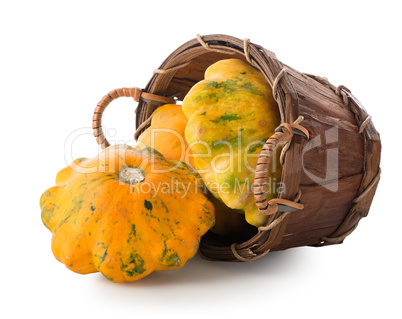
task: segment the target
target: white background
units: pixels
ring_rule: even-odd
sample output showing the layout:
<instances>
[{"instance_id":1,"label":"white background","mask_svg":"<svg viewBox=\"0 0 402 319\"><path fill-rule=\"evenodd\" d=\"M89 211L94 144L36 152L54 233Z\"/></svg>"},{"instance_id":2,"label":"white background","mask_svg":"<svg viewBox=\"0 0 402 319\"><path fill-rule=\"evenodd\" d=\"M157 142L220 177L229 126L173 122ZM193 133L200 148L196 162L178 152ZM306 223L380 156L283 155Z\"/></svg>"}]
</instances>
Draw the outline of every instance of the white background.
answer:
<instances>
[{"instance_id":1,"label":"white background","mask_svg":"<svg viewBox=\"0 0 402 319\"><path fill-rule=\"evenodd\" d=\"M0 4L1 56L0 63L1 97L0 136L2 141L1 160L1 275L0 290L6 294L1 298L0 317L17 318L37 316L41 318L137 318L148 318L155 314L168 318L207 318L256 316L270 318L349 318L364 317L401 318L401 234L402 225L400 197L401 174L398 159L401 113L401 23L398 1L201 1L141 1L5 1ZM335 85L343 84L352 90L373 117L373 121L382 138L382 178L368 217L362 220L358 228L342 245L319 248L304 247L270 254L254 263L230 263L212 262L196 257L179 270L155 273L133 284L113 284L99 274L79 275L69 271L53 257L50 248L51 234L40 221L39 196L53 184L56 173L73 158L96 155L99 149L89 131L93 109L102 96L114 88L135 86L144 87L152 75L152 71L177 47L198 34L222 33L250 40L276 53L280 60L300 71L327 77ZM119 99L106 111L104 122L107 127L116 129L115 140L132 142L135 103L130 99ZM65 154L65 142L77 131L84 134L75 139L72 155Z\"/></svg>"}]
</instances>

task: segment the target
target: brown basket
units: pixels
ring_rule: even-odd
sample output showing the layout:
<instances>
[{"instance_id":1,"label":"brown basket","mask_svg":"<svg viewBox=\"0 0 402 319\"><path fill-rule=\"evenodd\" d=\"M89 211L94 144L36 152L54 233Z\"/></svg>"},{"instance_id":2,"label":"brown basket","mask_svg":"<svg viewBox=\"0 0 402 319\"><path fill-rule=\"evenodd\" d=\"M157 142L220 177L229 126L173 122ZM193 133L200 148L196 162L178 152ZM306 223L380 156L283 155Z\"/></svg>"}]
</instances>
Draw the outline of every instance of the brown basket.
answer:
<instances>
[{"instance_id":1,"label":"brown basket","mask_svg":"<svg viewBox=\"0 0 402 319\"><path fill-rule=\"evenodd\" d=\"M93 119L94 132L98 142L103 147L109 145L101 129L101 118L104 109L112 100L121 96L130 96L139 102L136 112L136 137L148 126L153 112L160 105L182 100L193 85L204 78L204 72L208 66L221 59L236 58L247 61L262 72L271 86L279 106L282 125L264 146L258 163L264 166L262 176L266 176L269 159L267 151L283 143L282 158L283 167L282 182L285 187L276 200L265 201L265 188L257 183L258 172L254 188L255 198L261 212L271 215L266 224L240 239L224 238L208 233L202 239L199 251L202 257L213 260L234 261L252 261L272 251L307 245L320 246L341 243L357 226L361 218L367 215L380 178L380 161L381 145L379 135L364 108L345 86L333 86L326 78L299 72L279 61L273 53L249 41L225 35L196 36L173 52L154 73L144 90L136 88L110 91L98 104Z\"/></svg>"}]
</instances>

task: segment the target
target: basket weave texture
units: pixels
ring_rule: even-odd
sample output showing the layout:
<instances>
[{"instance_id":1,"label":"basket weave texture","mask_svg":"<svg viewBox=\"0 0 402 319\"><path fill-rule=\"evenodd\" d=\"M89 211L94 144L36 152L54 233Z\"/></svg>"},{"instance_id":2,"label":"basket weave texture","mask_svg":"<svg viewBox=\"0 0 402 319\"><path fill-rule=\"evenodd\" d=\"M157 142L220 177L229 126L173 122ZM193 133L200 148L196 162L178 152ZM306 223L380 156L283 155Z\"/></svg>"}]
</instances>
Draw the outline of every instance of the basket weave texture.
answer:
<instances>
[{"instance_id":1,"label":"basket weave texture","mask_svg":"<svg viewBox=\"0 0 402 319\"><path fill-rule=\"evenodd\" d=\"M233 261L252 261L261 257L269 252L300 246L321 246L342 243L345 238L355 230L361 218L367 216L380 178L380 166L381 144L379 135L366 111L350 90L343 86L334 86L325 78L300 72L278 60L274 53L256 44L230 36L217 34L213 35L199 36L185 43L170 54L154 73L144 90L136 91L136 99L139 103L136 112L137 137L149 124L149 120L155 109L167 101L182 100L194 84L203 79L206 68L220 59L235 58L245 60L261 71L272 88L279 107L283 127L300 124L308 131L309 139L296 134L287 137L283 153L282 183L286 186L278 196L278 203L296 203L291 206L300 208L273 212L266 224L241 238L224 238L208 233L202 239L199 252L202 257L212 260ZM106 141L102 132L97 131L98 143ZM106 96L104 103L108 104L114 98ZM336 166L331 164L336 158Z\"/></svg>"}]
</instances>

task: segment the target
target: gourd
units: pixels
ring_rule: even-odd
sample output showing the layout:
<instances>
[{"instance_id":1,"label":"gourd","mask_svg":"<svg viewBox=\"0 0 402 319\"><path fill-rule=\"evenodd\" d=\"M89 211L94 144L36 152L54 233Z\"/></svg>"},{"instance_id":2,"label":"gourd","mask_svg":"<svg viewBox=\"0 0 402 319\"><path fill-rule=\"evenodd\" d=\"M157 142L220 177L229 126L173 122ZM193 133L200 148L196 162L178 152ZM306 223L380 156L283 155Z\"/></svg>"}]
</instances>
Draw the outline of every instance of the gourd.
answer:
<instances>
[{"instance_id":1,"label":"gourd","mask_svg":"<svg viewBox=\"0 0 402 319\"><path fill-rule=\"evenodd\" d=\"M205 79L194 85L187 94L183 101L183 110L188 120L185 132L185 138L193 153L195 166L210 191L230 208L243 210L247 221L254 226L260 226L266 222L267 216L260 215L254 201L252 187L259 153L266 140L274 133L274 129L281 123L277 104L272 95L272 90L262 74L256 69L247 63L237 59L226 59L217 62L208 67L205 73ZM281 168L279 164L279 151L272 158L267 181L267 200L276 197L281 175Z\"/></svg>"},{"instance_id":2,"label":"gourd","mask_svg":"<svg viewBox=\"0 0 402 319\"><path fill-rule=\"evenodd\" d=\"M138 137L137 144L139 146L145 146L153 148L157 150L168 160L177 160L184 161L192 167L194 167L194 162L191 150L188 146L184 137L184 133L187 122L187 119L183 112L181 105L169 104L165 104L156 109L153 115L150 126Z\"/></svg>"},{"instance_id":3,"label":"gourd","mask_svg":"<svg viewBox=\"0 0 402 319\"><path fill-rule=\"evenodd\" d=\"M178 165L167 160L158 152L150 148L135 149L128 146L108 147L96 157L91 159L78 159L57 174L55 186L45 191L41 198L42 220L45 225L52 233L52 250L55 257L72 271L82 274L101 272L105 277L114 282L136 281L157 270L167 270L181 268L197 251L201 236L214 225L214 207L211 203L197 187L198 174L181 161Z\"/></svg>"}]
</instances>

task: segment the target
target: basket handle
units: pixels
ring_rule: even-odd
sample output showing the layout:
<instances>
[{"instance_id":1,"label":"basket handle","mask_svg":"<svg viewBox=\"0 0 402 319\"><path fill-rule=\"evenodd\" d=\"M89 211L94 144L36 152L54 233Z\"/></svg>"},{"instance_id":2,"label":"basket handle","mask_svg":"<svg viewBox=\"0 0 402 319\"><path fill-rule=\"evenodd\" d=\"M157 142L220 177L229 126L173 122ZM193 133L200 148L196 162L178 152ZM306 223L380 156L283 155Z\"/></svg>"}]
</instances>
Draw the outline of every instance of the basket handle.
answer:
<instances>
[{"instance_id":1,"label":"basket handle","mask_svg":"<svg viewBox=\"0 0 402 319\"><path fill-rule=\"evenodd\" d=\"M275 149L280 145L290 143L294 134L300 135L308 139L309 135L308 131L302 126L298 124L303 118L302 117L291 124L283 123L275 129L275 133L266 141L260 153L256 168L253 188L254 190L254 199L260 213L264 215L271 215L277 212L290 212L302 209L304 205L290 200L274 198L269 201L267 199L267 180L269 169L269 165L271 161L271 157Z\"/></svg>"},{"instance_id":2,"label":"basket handle","mask_svg":"<svg viewBox=\"0 0 402 319\"><path fill-rule=\"evenodd\" d=\"M104 149L110 145L104 134L102 127L102 119L103 113L107 106L114 100L120 97L132 97L134 101L138 102L142 99L148 102L153 102L157 104L175 104L176 102L173 98L167 97L145 92L142 89L135 87L131 88L121 88L111 91L104 96L98 103L94 111L94 114L92 120L92 126L94 135L98 144Z\"/></svg>"}]
</instances>

